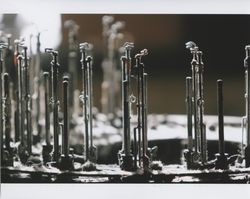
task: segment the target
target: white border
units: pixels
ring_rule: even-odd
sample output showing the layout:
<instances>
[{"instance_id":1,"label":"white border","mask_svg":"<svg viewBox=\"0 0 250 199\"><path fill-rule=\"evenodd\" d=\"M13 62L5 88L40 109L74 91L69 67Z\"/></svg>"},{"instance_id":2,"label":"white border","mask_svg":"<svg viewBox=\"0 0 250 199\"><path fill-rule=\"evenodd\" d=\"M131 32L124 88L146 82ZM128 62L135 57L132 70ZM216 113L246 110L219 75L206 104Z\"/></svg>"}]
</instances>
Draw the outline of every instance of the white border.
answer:
<instances>
[{"instance_id":1,"label":"white border","mask_svg":"<svg viewBox=\"0 0 250 199\"><path fill-rule=\"evenodd\" d=\"M143 184L86 184L49 184L19 184L15 185L9 184L2 184L2 199L76 199L80 198L97 199L145 199L162 199L160 198L173 199L177 198L186 199L212 199L210 198L219 199L249 198L250 194L249 185L238 185L238 186L230 184L226 185L217 184L213 185L209 184Z\"/></svg>"},{"instance_id":2,"label":"white border","mask_svg":"<svg viewBox=\"0 0 250 199\"><path fill-rule=\"evenodd\" d=\"M1 199L48 199L52 198L69 199L88 198L92 199L96 198L101 199L132 199L136 198L149 199L155 198L156 199L166 198L172 199L176 198L189 199L193 199L197 198L204 199L218 198L233 199L241 197L244 198L250 198L250 189L249 185L220 185L216 184L212 185L196 184L198 185L168 184L105 184L30 184L1 184ZM43 14L45 18L47 12L62 13L106 14L104 13L112 14L116 13L123 14L250 14L250 0L163 0L0 0L0 13L23 13L30 12L39 14Z\"/></svg>"},{"instance_id":3,"label":"white border","mask_svg":"<svg viewBox=\"0 0 250 199\"><path fill-rule=\"evenodd\" d=\"M64 13L97 13L102 14L106 13L111 14L117 13L122 14L140 14L144 13L149 14L250 14L250 0L0 0L0 13L12 13L33 12L37 12L43 14L45 18L47 12Z\"/></svg>"}]
</instances>

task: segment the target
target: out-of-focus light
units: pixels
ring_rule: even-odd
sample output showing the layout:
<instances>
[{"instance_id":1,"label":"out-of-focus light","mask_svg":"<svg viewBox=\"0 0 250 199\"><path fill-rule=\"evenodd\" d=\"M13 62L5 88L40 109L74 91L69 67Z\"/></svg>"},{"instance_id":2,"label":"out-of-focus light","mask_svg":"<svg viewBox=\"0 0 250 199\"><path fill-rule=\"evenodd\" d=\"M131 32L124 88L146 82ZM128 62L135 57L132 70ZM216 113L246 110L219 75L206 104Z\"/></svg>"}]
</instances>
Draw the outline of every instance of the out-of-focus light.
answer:
<instances>
[{"instance_id":1,"label":"out-of-focus light","mask_svg":"<svg viewBox=\"0 0 250 199\"><path fill-rule=\"evenodd\" d=\"M26 12L28 13L23 13L18 15L17 22L19 21L24 24L21 31L20 32L20 36L24 38L25 40L26 45L29 46L30 44L30 36L32 39L32 44L31 42L32 52L36 52L36 39L35 39L38 33L41 32L40 40L41 46L41 50L43 53L44 48L51 47L49 48L54 48L56 49L60 43L62 38L61 27L61 19L60 14L55 13L51 12L40 14L42 13Z\"/></svg>"}]
</instances>

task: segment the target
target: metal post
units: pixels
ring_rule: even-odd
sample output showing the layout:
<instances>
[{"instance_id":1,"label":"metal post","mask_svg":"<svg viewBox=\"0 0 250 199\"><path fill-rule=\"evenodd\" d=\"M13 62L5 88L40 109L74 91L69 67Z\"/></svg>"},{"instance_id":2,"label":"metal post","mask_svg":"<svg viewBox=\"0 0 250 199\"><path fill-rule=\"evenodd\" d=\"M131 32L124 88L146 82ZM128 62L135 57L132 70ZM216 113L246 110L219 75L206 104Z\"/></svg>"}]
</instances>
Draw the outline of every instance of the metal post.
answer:
<instances>
[{"instance_id":1,"label":"metal post","mask_svg":"<svg viewBox=\"0 0 250 199\"><path fill-rule=\"evenodd\" d=\"M33 153L32 152L32 129L31 124L32 126L31 117L31 102L30 91L29 74L28 60L27 53L27 47L25 46L23 46L24 56L24 82L25 92L24 96L25 104L25 114L26 122L27 140L27 149L29 154Z\"/></svg>"},{"instance_id":2,"label":"metal post","mask_svg":"<svg viewBox=\"0 0 250 199\"><path fill-rule=\"evenodd\" d=\"M69 81L67 76L63 78L63 90L64 108L64 117L63 130L63 134L62 136L63 140L63 150L62 154L64 154L66 158L67 157L69 156L69 123L69 90Z\"/></svg>"},{"instance_id":3,"label":"metal post","mask_svg":"<svg viewBox=\"0 0 250 199\"><path fill-rule=\"evenodd\" d=\"M50 102L49 97L49 74L48 72L44 72L43 74L44 80L44 92L45 90L44 94L45 108L45 131L46 145L51 145L50 134L50 110L49 106Z\"/></svg>"},{"instance_id":4,"label":"metal post","mask_svg":"<svg viewBox=\"0 0 250 199\"><path fill-rule=\"evenodd\" d=\"M221 80L217 80L217 98L218 114L219 133L219 152L221 156L223 156L225 152L224 139L224 121L223 104L223 81Z\"/></svg>"},{"instance_id":5,"label":"metal post","mask_svg":"<svg viewBox=\"0 0 250 199\"><path fill-rule=\"evenodd\" d=\"M244 60L244 64L246 77L246 92L245 96L246 100L246 144L249 145L250 145L250 89L250 81L249 74L250 58L250 45L245 46L246 56Z\"/></svg>"},{"instance_id":6,"label":"metal post","mask_svg":"<svg viewBox=\"0 0 250 199\"><path fill-rule=\"evenodd\" d=\"M2 101L3 97L3 69L4 62L3 57L3 49L7 47L5 44L1 43L0 44L0 133L1 137L0 135L1 143L0 141L1 147L1 152L3 149L3 99Z\"/></svg>"},{"instance_id":7,"label":"metal post","mask_svg":"<svg viewBox=\"0 0 250 199\"><path fill-rule=\"evenodd\" d=\"M4 76L4 94L5 106L4 111L5 117L5 145L7 150L9 151L10 149L11 130L11 121L10 123L11 115L11 101L10 97L9 82L9 77L8 73L5 73Z\"/></svg>"},{"instance_id":8,"label":"metal post","mask_svg":"<svg viewBox=\"0 0 250 199\"><path fill-rule=\"evenodd\" d=\"M53 121L54 139L54 159L57 163L59 160L59 123L58 112L59 108L58 91L58 71L59 67L58 60L58 52L53 50L54 49L46 48L45 51L46 52L51 54L53 58L51 62L51 79L52 87L51 85L52 91L52 95L51 100L53 112Z\"/></svg>"},{"instance_id":9,"label":"metal post","mask_svg":"<svg viewBox=\"0 0 250 199\"><path fill-rule=\"evenodd\" d=\"M145 76L144 69L144 65L141 61L142 57L148 54L148 51L149 50L145 49L135 56L136 60L136 67L138 71L137 76L138 91L137 95L138 95L137 101L138 115L138 135L139 141L138 139L139 145L139 165L141 165L141 161L143 161L143 167L145 168L147 167L149 163L149 159L146 154L147 150L147 136L146 134L147 132L145 128L148 125L145 125L146 120L145 107L145 79L144 81Z\"/></svg>"},{"instance_id":10,"label":"metal post","mask_svg":"<svg viewBox=\"0 0 250 199\"><path fill-rule=\"evenodd\" d=\"M83 43L82 43L78 46L80 46L80 50L82 55L81 59L82 73L82 77L83 89L81 98L83 102L83 106L85 130L85 138L84 136L85 142L85 147L84 145L85 151L84 150L85 154L86 161L89 160L89 119L88 102L89 98L88 93L88 86L87 67L87 58L86 51L89 46L87 42Z\"/></svg>"},{"instance_id":11,"label":"metal post","mask_svg":"<svg viewBox=\"0 0 250 199\"><path fill-rule=\"evenodd\" d=\"M188 150L191 151L193 150L193 144L192 127L192 79L191 77L187 77L186 80L186 105L187 119L187 123L188 139Z\"/></svg>"},{"instance_id":12,"label":"metal post","mask_svg":"<svg viewBox=\"0 0 250 199\"><path fill-rule=\"evenodd\" d=\"M23 78L22 63L23 57L22 55L18 55L18 88L18 111L19 109L18 122L19 126L20 136L21 145L25 146L24 123L24 118L25 116L23 102Z\"/></svg>"}]
</instances>

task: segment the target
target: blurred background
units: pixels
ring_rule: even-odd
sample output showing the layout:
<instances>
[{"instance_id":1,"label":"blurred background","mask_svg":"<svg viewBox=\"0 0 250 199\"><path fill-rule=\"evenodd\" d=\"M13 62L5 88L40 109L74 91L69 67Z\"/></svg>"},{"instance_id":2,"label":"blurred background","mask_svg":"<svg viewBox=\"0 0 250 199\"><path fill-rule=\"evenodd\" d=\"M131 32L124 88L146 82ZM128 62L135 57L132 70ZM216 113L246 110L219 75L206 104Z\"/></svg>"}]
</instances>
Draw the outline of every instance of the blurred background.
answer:
<instances>
[{"instance_id":1,"label":"blurred background","mask_svg":"<svg viewBox=\"0 0 250 199\"><path fill-rule=\"evenodd\" d=\"M203 60L205 68L204 81L205 114L217 114L216 101L216 80L220 78L224 80L224 109L225 115L233 115L240 116L244 115L244 72L243 61L245 57L245 45L250 44L250 15L181 15L159 14L155 15L145 14L117 14L112 16L117 20L124 21L126 24L122 32L124 35L124 41L133 41L135 44L134 54L145 48L149 49L149 54L144 60L149 77L148 90L148 106L150 114L151 113L185 114L185 77L191 75L191 54L185 47L186 41L194 41L203 52ZM58 15L52 13L48 13L47 17L36 15L21 15L7 14L0 17L1 24L0 28L5 31L13 34L15 38L26 34L33 29L46 30L41 34L42 50L43 53L45 47L53 47L58 49L61 67L65 68L67 64L68 40L68 30L63 25L65 21L70 19L75 21L80 27L78 37L79 42L88 42L94 45L93 53L94 61L93 69L94 77L94 105L100 109L101 89L101 84L103 75L101 65L105 52L102 37L102 18L103 14L66 14ZM42 64L45 71L49 64L49 57L44 55Z\"/></svg>"}]
</instances>

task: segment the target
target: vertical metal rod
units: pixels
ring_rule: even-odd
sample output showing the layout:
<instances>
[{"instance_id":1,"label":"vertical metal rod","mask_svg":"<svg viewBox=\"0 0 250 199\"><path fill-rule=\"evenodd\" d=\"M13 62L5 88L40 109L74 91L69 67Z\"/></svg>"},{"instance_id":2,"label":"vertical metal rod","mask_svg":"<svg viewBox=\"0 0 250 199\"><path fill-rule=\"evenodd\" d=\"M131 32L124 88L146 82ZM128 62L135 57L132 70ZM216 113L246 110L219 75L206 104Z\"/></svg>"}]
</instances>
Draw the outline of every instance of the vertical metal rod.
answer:
<instances>
[{"instance_id":1,"label":"vertical metal rod","mask_svg":"<svg viewBox=\"0 0 250 199\"><path fill-rule=\"evenodd\" d=\"M44 50L52 55L53 59L51 62L51 79L52 87L51 85L52 91L52 98L53 116L53 121L54 139L54 159L57 163L59 160L59 123L58 112L59 108L58 91L58 70L59 66L58 61L58 52L48 48Z\"/></svg>"},{"instance_id":2,"label":"vertical metal rod","mask_svg":"<svg viewBox=\"0 0 250 199\"><path fill-rule=\"evenodd\" d=\"M59 157L59 134L58 130L59 130L58 112L59 108L58 107L59 104L58 99L58 71L57 58L57 54L55 54L55 58L54 60L55 62L52 67L52 74L53 78L52 83L53 81L52 88L52 97L54 101L53 108L53 120L54 132L54 146L55 160L58 161Z\"/></svg>"},{"instance_id":3,"label":"vertical metal rod","mask_svg":"<svg viewBox=\"0 0 250 199\"><path fill-rule=\"evenodd\" d=\"M141 99L141 81L140 72L141 68L140 63L140 58L139 56L137 60L136 58L137 74L137 115L138 131L138 148L139 162L139 166L141 166L141 152L142 154L141 147L142 128L141 119L141 102L142 104Z\"/></svg>"},{"instance_id":4,"label":"vertical metal rod","mask_svg":"<svg viewBox=\"0 0 250 199\"><path fill-rule=\"evenodd\" d=\"M3 67L3 54L2 49L3 49L1 45L0 48L0 135L1 135L0 137L1 141L0 139L1 143L0 142L1 146L1 152L3 149L3 99L2 101L3 97L3 86L2 88L3 83L2 79Z\"/></svg>"},{"instance_id":5,"label":"vertical metal rod","mask_svg":"<svg viewBox=\"0 0 250 199\"><path fill-rule=\"evenodd\" d=\"M23 57L22 55L18 55L18 88L18 109L19 113L18 118L19 129L18 129L20 132L20 139L21 145L25 145L24 124L24 116L25 118L23 103L23 78L22 63Z\"/></svg>"},{"instance_id":6,"label":"vertical metal rod","mask_svg":"<svg viewBox=\"0 0 250 199\"><path fill-rule=\"evenodd\" d=\"M200 155L201 162L204 163L207 161L207 149L205 125L203 122L204 110L203 86L203 74L204 66L202 60L202 53L194 42L191 41L186 43L186 48L190 49L191 53L193 56L191 63L192 68L192 72L193 102L194 127L195 139L195 152Z\"/></svg>"},{"instance_id":7,"label":"vertical metal rod","mask_svg":"<svg viewBox=\"0 0 250 199\"><path fill-rule=\"evenodd\" d=\"M247 145L250 145L250 81L249 74L250 58L250 45L245 46L246 56L244 60L244 64L246 77L246 92L245 96L246 100L246 135L246 141Z\"/></svg>"},{"instance_id":8,"label":"vertical metal rod","mask_svg":"<svg viewBox=\"0 0 250 199\"><path fill-rule=\"evenodd\" d=\"M44 89L45 93L44 91L45 105L45 133L46 141L46 145L51 145L50 134L50 113L49 102L50 104L49 95L49 74L48 72L44 72L43 74L44 80Z\"/></svg>"},{"instance_id":9,"label":"vertical metal rod","mask_svg":"<svg viewBox=\"0 0 250 199\"><path fill-rule=\"evenodd\" d=\"M147 138L145 134L146 133L145 126L146 115L145 114L145 87L144 82L145 84L144 75L144 65L141 61L142 56L144 56L148 54L148 53L147 49L145 49L135 56L136 60L136 65L138 73L137 74L137 78L138 88L137 92L138 98L137 104L138 110L138 133L140 146L139 151L139 161L141 164L141 158L143 158L143 166L147 166L145 160L146 162L147 154L146 156L147 148L146 150L147 143L146 145L147 139Z\"/></svg>"},{"instance_id":10,"label":"vertical metal rod","mask_svg":"<svg viewBox=\"0 0 250 199\"><path fill-rule=\"evenodd\" d=\"M122 90L122 98L123 104L122 102L123 118L123 148L125 156L131 155L130 154L131 143L130 138L130 119L128 102L129 98L128 96L129 94L127 88L128 90L128 80L123 80L122 85L123 89Z\"/></svg>"},{"instance_id":11,"label":"vertical metal rod","mask_svg":"<svg viewBox=\"0 0 250 199\"><path fill-rule=\"evenodd\" d=\"M198 126L197 121L197 95L196 91L197 87L196 82L197 81L196 78L196 71L195 73L197 62L194 57L195 56L193 53L193 59L191 63L192 67L192 87L193 91L192 95L193 95L192 101L193 107L192 105L193 109L194 123L194 130L195 138L194 142L195 146L195 151L196 153L200 152L199 149L199 137L197 127Z\"/></svg>"},{"instance_id":12,"label":"vertical metal rod","mask_svg":"<svg viewBox=\"0 0 250 199\"><path fill-rule=\"evenodd\" d=\"M16 81L14 81L14 90L16 97L16 102L15 119L15 142L21 141L20 140L20 132L21 128L20 119L20 114L21 110L20 109L20 105L21 99L19 99L20 95L19 92L19 78L20 80L21 76L19 76L19 67L18 62L19 64L19 59L18 57L20 53L19 50L19 45L20 41L19 40L15 40L14 42L15 44L14 59L16 75L15 74Z\"/></svg>"},{"instance_id":13,"label":"vertical metal rod","mask_svg":"<svg viewBox=\"0 0 250 199\"><path fill-rule=\"evenodd\" d=\"M134 157L134 168L137 168L137 157L138 153L137 142L137 128L134 128L134 133L133 131L134 135L134 155L133 153Z\"/></svg>"},{"instance_id":14,"label":"vertical metal rod","mask_svg":"<svg viewBox=\"0 0 250 199\"><path fill-rule=\"evenodd\" d=\"M68 157L69 153L69 120L69 87L69 81L67 76L63 78L63 90L64 108L64 121L63 134L62 139L63 137L63 154L66 156L64 157Z\"/></svg>"},{"instance_id":15,"label":"vertical metal rod","mask_svg":"<svg viewBox=\"0 0 250 199\"><path fill-rule=\"evenodd\" d=\"M8 73L5 73L4 76L4 94L5 106L4 110L5 118L5 145L7 150L11 149L10 148L11 129L11 124L10 120L11 116L11 102L10 98L9 81L9 77Z\"/></svg>"},{"instance_id":16,"label":"vertical metal rod","mask_svg":"<svg viewBox=\"0 0 250 199\"><path fill-rule=\"evenodd\" d=\"M141 134L141 130L139 130L140 128L139 124L137 129L138 139L138 143L137 141L138 145L137 147L138 153L138 158L139 166L141 166L142 160L142 155L141 144L142 146L141 141L142 140L141 136L142 138Z\"/></svg>"},{"instance_id":17,"label":"vertical metal rod","mask_svg":"<svg viewBox=\"0 0 250 199\"><path fill-rule=\"evenodd\" d=\"M131 51L134 46L134 44L129 42L127 42L124 44L125 52L125 56L123 56L121 57L122 65L122 104L123 118L122 123L123 121L123 149L125 156L130 156L131 154L131 145L130 126L130 99L129 95L130 89L130 85L131 65Z\"/></svg>"},{"instance_id":18,"label":"vertical metal rod","mask_svg":"<svg viewBox=\"0 0 250 199\"><path fill-rule=\"evenodd\" d=\"M199 127L201 143L200 142L201 151L201 155L202 163L205 163L207 160L207 148L205 126L203 122L204 110L204 105L203 88L203 74L204 66L202 60L202 52L198 50L197 54L198 68L199 66L198 77L199 81L198 82L199 93L198 102L199 120Z\"/></svg>"},{"instance_id":19,"label":"vertical metal rod","mask_svg":"<svg viewBox=\"0 0 250 199\"><path fill-rule=\"evenodd\" d=\"M27 51L27 47L25 46L23 46L24 54L24 76L25 96L25 113L26 121L27 139L27 149L29 154L33 153L32 152L32 135L31 124L32 126L31 119L31 106L30 108L31 102L30 91L29 74L28 62Z\"/></svg>"},{"instance_id":20,"label":"vertical metal rod","mask_svg":"<svg viewBox=\"0 0 250 199\"><path fill-rule=\"evenodd\" d=\"M89 123L88 106L88 99L89 101L88 96L89 98L88 93L88 87L87 72L87 68L86 59L85 61L85 65L83 71L83 78L84 82L83 89L84 94L83 92L84 98L84 112L85 128L85 143L86 151L85 149L86 153L86 160L90 159L89 158Z\"/></svg>"},{"instance_id":21,"label":"vertical metal rod","mask_svg":"<svg viewBox=\"0 0 250 199\"><path fill-rule=\"evenodd\" d=\"M3 121L4 117L3 112L3 78L4 62L4 54L3 50L8 47L8 45L4 43L0 43L0 136L1 152L3 149L4 144L3 141L4 136L3 132L4 128L3 130Z\"/></svg>"},{"instance_id":22,"label":"vertical metal rod","mask_svg":"<svg viewBox=\"0 0 250 199\"><path fill-rule=\"evenodd\" d=\"M141 94L141 121L142 137L142 156L144 157L146 155L145 144L145 100L144 96L145 98L144 91L145 93L144 86L144 66L145 65L141 64L140 79L141 83L140 86L141 86L140 90Z\"/></svg>"},{"instance_id":23,"label":"vertical metal rod","mask_svg":"<svg viewBox=\"0 0 250 199\"><path fill-rule=\"evenodd\" d=\"M145 101L144 108L144 115L145 113L144 119L145 117L144 126L145 131L144 140L144 147L145 155L146 155L148 148L148 122L147 118L148 112L148 74L146 73L144 73L144 97Z\"/></svg>"},{"instance_id":24,"label":"vertical metal rod","mask_svg":"<svg viewBox=\"0 0 250 199\"><path fill-rule=\"evenodd\" d=\"M15 115L16 103L14 99L14 83L11 81L9 81L9 91L10 107L10 111L11 111L9 116L10 118L11 135L12 139L13 137L13 142L15 142Z\"/></svg>"},{"instance_id":25,"label":"vertical metal rod","mask_svg":"<svg viewBox=\"0 0 250 199\"><path fill-rule=\"evenodd\" d=\"M224 121L223 104L223 81L219 79L218 81L217 79L217 99L218 115L219 132L219 152L221 156L223 156L225 151L224 142Z\"/></svg>"},{"instance_id":26,"label":"vertical metal rod","mask_svg":"<svg viewBox=\"0 0 250 199\"><path fill-rule=\"evenodd\" d=\"M94 147L93 146L93 115L92 111L93 105L93 82L92 65L92 57L88 56L87 58L88 76L87 74L88 78L88 94L89 100L88 98L89 104L89 134L90 144L90 148Z\"/></svg>"},{"instance_id":27,"label":"vertical metal rod","mask_svg":"<svg viewBox=\"0 0 250 199\"><path fill-rule=\"evenodd\" d=\"M187 123L188 139L188 148L190 151L193 150L193 144L192 127L192 78L190 77L186 77L186 105L187 119Z\"/></svg>"},{"instance_id":28,"label":"vertical metal rod","mask_svg":"<svg viewBox=\"0 0 250 199\"><path fill-rule=\"evenodd\" d=\"M87 44L86 42L79 45L80 46L80 50L82 55L81 60L82 71L82 75L83 81L82 79L83 87L83 95L82 95L84 116L85 132L85 153L86 161L89 160L89 123L88 106L88 102L89 98L88 93L88 88L87 71L87 61L86 50L88 47L88 42Z\"/></svg>"}]
</instances>

